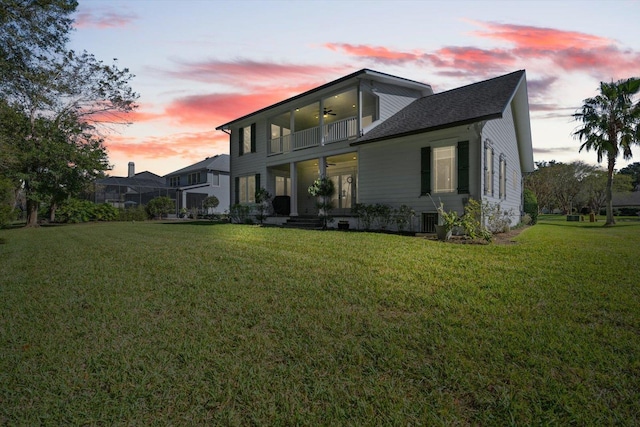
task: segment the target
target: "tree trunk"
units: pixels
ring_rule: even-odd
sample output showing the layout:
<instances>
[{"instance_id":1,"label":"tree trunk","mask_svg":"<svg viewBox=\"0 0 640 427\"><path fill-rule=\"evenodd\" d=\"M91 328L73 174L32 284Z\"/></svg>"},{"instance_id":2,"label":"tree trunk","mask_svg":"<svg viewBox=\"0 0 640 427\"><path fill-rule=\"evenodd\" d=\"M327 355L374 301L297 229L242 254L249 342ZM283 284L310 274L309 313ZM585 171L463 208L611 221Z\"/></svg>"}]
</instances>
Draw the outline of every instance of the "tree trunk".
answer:
<instances>
[{"instance_id":1,"label":"tree trunk","mask_svg":"<svg viewBox=\"0 0 640 427\"><path fill-rule=\"evenodd\" d=\"M26 227L39 227L38 220L38 212L39 204L36 202L31 200L27 200L27 220Z\"/></svg>"},{"instance_id":2,"label":"tree trunk","mask_svg":"<svg viewBox=\"0 0 640 427\"><path fill-rule=\"evenodd\" d=\"M606 221L604 226L615 225L615 220L613 215L612 194L613 177L615 165L615 157L612 157L612 155L608 155L608 172L606 190Z\"/></svg>"},{"instance_id":3,"label":"tree trunk","mask_svg":"<svg viewBox=\"0 0 640 427\"><path fill-rule=\"evenodd\" d=\"M55 221L55 217L57 208L57 204L54 202L52 202L50 208L50 216L49 221L50 223L54 223Z\"/></svg>"}]
</instances>

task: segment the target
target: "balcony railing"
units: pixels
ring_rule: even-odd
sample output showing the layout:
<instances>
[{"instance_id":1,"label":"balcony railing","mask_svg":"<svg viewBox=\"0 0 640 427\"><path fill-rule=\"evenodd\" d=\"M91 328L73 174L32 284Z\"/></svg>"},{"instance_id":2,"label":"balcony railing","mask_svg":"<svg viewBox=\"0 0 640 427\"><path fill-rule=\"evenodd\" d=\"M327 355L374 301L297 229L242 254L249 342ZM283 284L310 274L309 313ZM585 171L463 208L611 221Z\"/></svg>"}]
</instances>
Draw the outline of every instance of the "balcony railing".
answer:
<instances>
[{"instance_id":1,"label":"balcony railing","mask_svg":"<svg viewBox=\"0 0 640 427\"><path fill-rule=\"evenodd\" d=\"M304 149L320 145L321 141L321 136L320 127L314 127L269 140L268 155L272 155L290 152L290 151ZM352 117L323 125L322 130L322 134L325 144L342 141L358 135L357 117Z\"/></svg>"}]
</instances>

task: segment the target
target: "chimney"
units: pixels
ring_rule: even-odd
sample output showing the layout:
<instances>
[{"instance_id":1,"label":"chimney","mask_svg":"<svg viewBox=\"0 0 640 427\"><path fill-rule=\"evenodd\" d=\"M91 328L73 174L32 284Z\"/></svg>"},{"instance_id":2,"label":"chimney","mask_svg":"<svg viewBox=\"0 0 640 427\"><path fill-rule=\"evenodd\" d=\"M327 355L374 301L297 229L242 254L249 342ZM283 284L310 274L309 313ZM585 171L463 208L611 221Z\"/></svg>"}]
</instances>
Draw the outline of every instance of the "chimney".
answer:
<instances>
[{"instance_id":1,"label":"chimney","mask_svg":"<svg viewBox=\"0 0 640 427\"><path fill-rule=\"evenodd\" d=\"M134 177L135 173L135 166L134 162L129 162L128 165L128 176L129 178Z\"/></svg>"}]
</instances>

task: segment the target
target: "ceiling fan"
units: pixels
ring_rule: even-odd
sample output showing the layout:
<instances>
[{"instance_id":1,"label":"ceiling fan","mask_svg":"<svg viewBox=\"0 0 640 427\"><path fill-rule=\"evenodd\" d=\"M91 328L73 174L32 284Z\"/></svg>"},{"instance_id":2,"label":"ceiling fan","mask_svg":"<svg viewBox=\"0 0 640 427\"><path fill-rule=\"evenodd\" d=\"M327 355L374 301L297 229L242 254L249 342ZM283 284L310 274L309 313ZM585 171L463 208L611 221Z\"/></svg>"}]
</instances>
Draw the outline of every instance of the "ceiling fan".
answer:
<instances>
[{"instance_id":1,"label":"ceiling fan","mask_svg":"<svg viewBox=\"0 0 640 427\"><path fill-rule=\"evenodd\" d=\"M323 113L324 116L330 115L334 116L337 114L332 112L333 110L329 108L324 108Z\"/></svg>"}]
</instances>

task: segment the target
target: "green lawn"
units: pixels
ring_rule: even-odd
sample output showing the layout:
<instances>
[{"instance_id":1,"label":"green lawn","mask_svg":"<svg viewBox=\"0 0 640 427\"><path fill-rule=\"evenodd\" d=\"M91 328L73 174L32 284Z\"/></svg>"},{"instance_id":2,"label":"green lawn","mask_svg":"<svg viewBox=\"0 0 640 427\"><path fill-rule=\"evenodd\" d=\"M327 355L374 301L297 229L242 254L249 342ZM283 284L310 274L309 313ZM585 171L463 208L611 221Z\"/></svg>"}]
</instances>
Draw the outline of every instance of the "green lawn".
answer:
<instances>
[{"instance_id":1,"label":"green lawn","mask_svg":"<svg viewBox=\"0 0 640 427\"><path fill-rule=\"evenodd\" d=\"M521 233L511 245L462 245L385 234L306 231L238 225L195 223L110 223L0 230L0 425L114 425L191 425L198 424L255 425L640 425L640 221L627 221L606 229L599 223L570 223L556 217L547 219Z\"/></svg>"}]
</instances>

